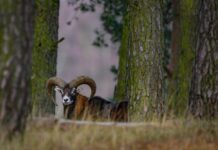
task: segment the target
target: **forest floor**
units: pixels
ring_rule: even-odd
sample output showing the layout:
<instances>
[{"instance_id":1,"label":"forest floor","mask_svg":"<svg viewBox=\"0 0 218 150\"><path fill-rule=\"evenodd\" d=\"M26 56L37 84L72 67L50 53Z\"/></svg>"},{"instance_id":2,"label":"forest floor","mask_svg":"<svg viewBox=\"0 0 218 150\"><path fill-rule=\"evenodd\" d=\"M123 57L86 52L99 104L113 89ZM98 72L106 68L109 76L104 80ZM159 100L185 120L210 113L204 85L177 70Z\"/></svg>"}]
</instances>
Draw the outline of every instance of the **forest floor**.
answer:
<instances>
[{"instance_id":1,"label":"forest floor","mask_svg":"<svg viewBox=\"0 0 218 150\"><path fill-rule=\"evenodd\" d=\"M18 136L11 141L10 142L3 140L0 134L0 150L111 150L115 149L124 150L145 150L149 149L160 150L207 150L218 150L218 122L194 121L176 121L166 121L161 123L155 122L148 122L141 126L128 127L116 126L87 125L78 125L74 124L68 125L40 121L34 122L29 122L27 126L26 132L22 138Z\"/></svg>"}]
</instances>

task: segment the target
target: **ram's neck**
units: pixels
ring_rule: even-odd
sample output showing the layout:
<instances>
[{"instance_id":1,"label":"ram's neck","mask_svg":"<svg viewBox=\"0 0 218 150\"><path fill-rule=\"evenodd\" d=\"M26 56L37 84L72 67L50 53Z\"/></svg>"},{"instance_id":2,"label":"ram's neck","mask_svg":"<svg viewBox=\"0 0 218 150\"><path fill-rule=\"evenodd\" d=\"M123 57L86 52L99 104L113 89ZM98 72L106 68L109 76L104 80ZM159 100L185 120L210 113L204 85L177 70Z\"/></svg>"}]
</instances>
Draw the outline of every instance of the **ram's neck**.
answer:
<instances>
[{"instance_id":1,"label":"ram's neck","mask_svg":"<svg viewBox=\"0 0 218 150\"><path fill-rule=\"evenodd\" d=\"M64 105L64 118L69 119L71 119L74 115L75 104L70 104L72 105Z\"/></svg>"},{"instance_id":2,"label":"ram's neck","mask_svg":"<svg viewBox=\"0 0 218 150\"><path fill-rule=\"evenodd\" d=\"M74 113L76 118L86 117L84 115L84 111L86 110L88 103L88 98L87 97L80 94L79 93L76 99L76 101L75 105L76 103Z\"/></svg>"}]
</instances>

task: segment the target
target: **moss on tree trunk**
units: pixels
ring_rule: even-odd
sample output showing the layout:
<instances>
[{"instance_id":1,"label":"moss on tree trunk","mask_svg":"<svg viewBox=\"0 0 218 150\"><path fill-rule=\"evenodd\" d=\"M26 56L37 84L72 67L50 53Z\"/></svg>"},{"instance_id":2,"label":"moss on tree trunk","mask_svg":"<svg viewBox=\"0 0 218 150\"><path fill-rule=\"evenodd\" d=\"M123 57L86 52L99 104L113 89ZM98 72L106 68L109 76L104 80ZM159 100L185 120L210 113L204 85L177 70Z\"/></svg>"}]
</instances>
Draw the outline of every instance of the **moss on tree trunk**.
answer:
<instances>
[{"instance_id":1,"label":"moss on tree trunk","mask_svg":"<svg viewBox=\"0 0 218 150\"><path fill-rule=\"evenodd\" d=\"M170 66L174 66L172 72L172 78L169 79L168 90L168 110L174 114L180 116L184 116L186 109L187 111L187 106L190 86L192 65L194 56L193 44L194 26L196 22L194 14L195 10L195 4L193 0L186 0L176 1L174 0L173 11L173 20L172 46L171 60L172 60Z\"/></svg>"},{"instance_id":2,"label":"moss on tree trunk","mask_svg":"<svg viewBox=\"0 0 218 150\"><path fill-rule=\"evenodd\" d=\"M52 102L49 98L46 91L46 80L50 77L56 75L56 66L57 52L58 30L58 20L59 4L59 0L36 0L35 3L36 3L35 8L36 6L35 17L35 21L34 44L33 55L32 78L32 90L33 110L33 114L38 115L42 115L46 113L54 113L54 106Z\"/></svg>"},{"instance_id":3,"label":"moss on tree trunk","mask_svg":"<svg viewBox=\"0 0 218 150\"><path fill-rule=\"evenodd\" d=\"M130 101L130 105L129 109L130 115L131 120L145 120L149 114L156 114L160 117L164 111L164 101L162 88L163 84L162 54L162 42L163 38L162 27L161 0L149 0L147 1L127 1L128 13L125 19L125 25L122 40L120 52L119 72L118 79L118 83L116 97L119 99L126 99Z\"/></svg>"}]
</instances>

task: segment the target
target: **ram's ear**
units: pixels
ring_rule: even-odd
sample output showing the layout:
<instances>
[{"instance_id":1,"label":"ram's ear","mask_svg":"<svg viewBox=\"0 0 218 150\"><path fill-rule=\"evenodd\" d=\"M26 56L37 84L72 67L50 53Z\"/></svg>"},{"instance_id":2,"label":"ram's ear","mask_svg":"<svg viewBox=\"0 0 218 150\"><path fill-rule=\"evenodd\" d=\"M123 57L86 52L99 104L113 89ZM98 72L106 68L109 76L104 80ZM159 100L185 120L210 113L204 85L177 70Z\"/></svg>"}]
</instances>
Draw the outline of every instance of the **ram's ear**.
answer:
<instances>
[{"instance_id":1,"label":"ram's ear","mask_svg":"<svg viewBox=\"0 0 218 150\"><path fill-rule=\"evenodd\" d=\"M62 89L57 86L56 86L54 90L61 93L62 95L63 93L63 89Z\"/></svg>"}]
</instances>

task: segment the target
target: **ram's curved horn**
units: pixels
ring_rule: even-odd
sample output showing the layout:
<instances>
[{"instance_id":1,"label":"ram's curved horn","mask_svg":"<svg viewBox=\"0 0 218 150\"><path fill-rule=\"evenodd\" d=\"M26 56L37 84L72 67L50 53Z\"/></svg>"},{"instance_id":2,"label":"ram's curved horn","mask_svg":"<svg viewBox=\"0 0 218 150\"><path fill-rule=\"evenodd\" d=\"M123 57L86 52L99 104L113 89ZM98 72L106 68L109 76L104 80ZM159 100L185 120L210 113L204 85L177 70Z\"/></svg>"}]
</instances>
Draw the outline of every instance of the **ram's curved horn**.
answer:
<instances>
[{"instance_id":1,"label":"ram's curved horn","mask_svg":"<svg viewBox=\"0 0 218 150\"><path fill-rule=\"evenodd\" d=\"M69 83L70 88L74 88L72 87L76 88L80 85L84 84L88 85L91 89L91 93L90 97L93 97L96 92L96 84L94 80L89 77L85 76L80 76L70 82Z\"/></svg>"},{"instance_id":2,"label":"ram's curved horn","mask_svg":"<svg viewBox=\"0 0 218 150\"><path fill-rule=\"evenodd\" d=\"M52 99L53 103L57 106L57 102L56 104L54 97L52 95L52 87L54 86L58 86L58 87L63 89L66 84L66 82L60 78L58 77L52 77L47 80L47 84L46 85L48 94Z\"/></svg>"}]
</instances>

